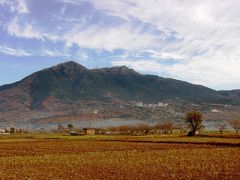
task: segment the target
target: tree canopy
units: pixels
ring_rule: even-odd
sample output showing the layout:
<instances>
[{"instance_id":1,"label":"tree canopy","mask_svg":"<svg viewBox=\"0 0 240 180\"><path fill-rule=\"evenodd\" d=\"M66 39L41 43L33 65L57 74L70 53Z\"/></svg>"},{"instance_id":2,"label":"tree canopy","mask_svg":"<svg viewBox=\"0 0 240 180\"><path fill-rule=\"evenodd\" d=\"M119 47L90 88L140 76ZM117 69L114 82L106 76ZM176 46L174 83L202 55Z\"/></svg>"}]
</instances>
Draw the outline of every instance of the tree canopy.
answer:
<instances>
[{"instance_id":1,"label":"tree canopy","mask_svg":"<svg viewBox=\"0 0 240 180\"><path fill-rule=\"evenodd\" d=\"M196 135L196 131L197 131L203 128L204 127L202 123L203 123L203 116L201 112L197 111L193 111L186 113L186 114L184 118L185 122L187 123L189 128L191 129L189 133L187 134L190 136L194 136Z\"/></svg>"}]
</instances>

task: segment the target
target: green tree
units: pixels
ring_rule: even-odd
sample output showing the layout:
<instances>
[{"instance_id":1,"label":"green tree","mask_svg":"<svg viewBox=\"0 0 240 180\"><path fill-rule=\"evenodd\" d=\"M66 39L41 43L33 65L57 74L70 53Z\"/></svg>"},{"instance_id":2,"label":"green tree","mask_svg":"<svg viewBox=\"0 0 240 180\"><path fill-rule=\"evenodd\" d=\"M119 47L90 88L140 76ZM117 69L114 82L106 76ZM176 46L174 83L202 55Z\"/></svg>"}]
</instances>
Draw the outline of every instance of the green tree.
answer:
<instances>
[{"instance_id":1,"label":"green tree","mask_svg":"<svg viewBox=\"0 0 240 180\"><path fill-rule=\"evenodd\" d=\"M188 136L195 136L197 131L205 127L203 126L202 122L203 124L203 116L201 112L196 111L192 111L187 113L186 114L184 118L183 118L188 125L189 129L190 127L190 133L189 131Z\"/></svg>"},{"instance_id":2,"label":"green tree","mask_svg":"<svg viewBox=\"0 0 240 180\"><path fill-rule=\"evenodd\" d=\"M15 133L15 129L16 128L12 127L10 129L10 134L14 134Z\"/></svg>"},{"instance_id":3,"label":"green tree","mask_svg":"<svg viewBox=\"0 0 240 180\"><path fill-rule=\"evenodd\" d=\"M68 127L70 131L73 130L74 126L70 123L69 122Z\"/></svg>"}]
</instances>

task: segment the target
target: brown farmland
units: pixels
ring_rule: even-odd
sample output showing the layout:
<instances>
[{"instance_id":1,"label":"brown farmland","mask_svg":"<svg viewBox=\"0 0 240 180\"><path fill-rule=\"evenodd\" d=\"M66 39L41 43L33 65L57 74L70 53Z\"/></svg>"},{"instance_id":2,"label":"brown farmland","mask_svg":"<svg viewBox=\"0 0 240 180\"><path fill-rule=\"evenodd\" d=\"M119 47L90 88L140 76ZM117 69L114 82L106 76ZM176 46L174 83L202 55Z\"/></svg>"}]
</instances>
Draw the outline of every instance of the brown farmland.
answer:
<instances>
[{"instance_id":1,"label":"brown farmland","mask_svg":"<svg viewBox=\"0 0 240 180\"><path fill-rule=\"evenodd\" d=\"M75 137L67 139L59 138L60 139L28 138L0 138L0 179L240 179L240 154L239 139L233 139L234 146L230 143L220 144L208 143L205 139L203 144L193 144L194 140L190 141L185 138L173 138L171 143L168 137L166 143L163 138L144 137L144 142L139 138L132 137L126 141L127 137L100 137L102 138L93 137L89 138ZM210 142L218 138L209 138ZM151 142L146 142L147 138Z\"/></svg>"}]
</instances>

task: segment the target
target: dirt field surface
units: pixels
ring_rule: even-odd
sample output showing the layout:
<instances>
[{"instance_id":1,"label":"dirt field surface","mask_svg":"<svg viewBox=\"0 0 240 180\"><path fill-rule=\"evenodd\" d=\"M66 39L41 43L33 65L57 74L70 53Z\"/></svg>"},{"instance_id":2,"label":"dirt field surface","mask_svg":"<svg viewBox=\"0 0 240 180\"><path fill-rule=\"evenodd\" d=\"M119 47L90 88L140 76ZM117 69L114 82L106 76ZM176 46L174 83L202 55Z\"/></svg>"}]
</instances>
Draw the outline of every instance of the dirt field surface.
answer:
<instances>
[{"instance_id":1,"label":"dirt field surface","mask_svg":"<svg viewBox=\"0 0 240 180\"><path fill-rule=\"evenodd\" d=\"M65 179L147 179L240 179L240 147L238 138L211 138L203 137L198 138L156 137L129 137L125 136L119 137L99 137L95 136L91 137L56 137L44 135L42 136L26 138L20 137L0 138L0 179Z\"/></svg>"}]
</instances>

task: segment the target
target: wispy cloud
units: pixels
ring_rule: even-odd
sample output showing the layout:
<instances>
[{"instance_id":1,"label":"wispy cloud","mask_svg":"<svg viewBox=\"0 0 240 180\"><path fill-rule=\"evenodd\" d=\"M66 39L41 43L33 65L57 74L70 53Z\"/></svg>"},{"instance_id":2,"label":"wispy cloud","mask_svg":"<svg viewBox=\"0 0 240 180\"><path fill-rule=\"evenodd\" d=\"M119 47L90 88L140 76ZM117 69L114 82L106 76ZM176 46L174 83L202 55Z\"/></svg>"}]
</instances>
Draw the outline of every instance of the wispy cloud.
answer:
<instances>
[{"instance_id":1,"label":"wispy cloud","mask_svg":"<svg viewBox=\"0 0 240 180\"><path fill-rule=\"evenodd\" d=\"M215 89L223 89L223 87L233 88L240 87L240 80L239 71L240 65L232 60L227 61L221 60L214 60L210 61L206 59L197 59L193 61L187 62L182 62L171 64L166 64L158 60L150 59L121 59L119 60L112 61L112 65L117 66L121 65L125 65L138 71L144 73L150 74L154 74L166 77L170 77L186 81L186 80L192 83L205 85L209 87L213 87L213 85Z\"/></svg>"},{"instance_id":2,"label":"wispy cloud","mask_svg":"<svg viewBox=\"0 0 240 180\"><path fill-rule=\"evenodd\" d=\"M18 37L28 38L32 38L41 39L42 41L43 37L42 34L40 32L33 28L34 27L30 24L23 25L23 24L20 25L18 17L14 17L16 18L12 19L10 23L8 24L7 29L8 33L11 35Z\"/></svg>"},{"instance_id":3,"label":"wispy cloud","mask_svg":"<svg viewBox=\"0 0 240 180\"><path fill-rule=\"evenodd\" d=\"M64 57L68 58L72 55L64 51L52 50L44 49L42 48L38 50L27 50L29 51L22 49L18 48L14 48L6 46L0 46L0 53L3 54L7 55L20 57L35 56L52 57Z\"/></svg>"},{"instance_id":4,"label":"wispy cloud","mask_svg":"<svg viewBox=\"0 0 240 180\"><path fill-rule=\"evenodd\" d=\"M68 46L71 46L72 44L76 44L80 47L96 49L111 51L117 49L134 50L139 49L143 49L147 47L150 47L156 43L156 39L153 35L146 33L142 33L141 31L141 27L133 27L126 25L128 26L108 27L101 27L93 26L83 30L77 27L75 27L70 31L66 33L63 37L67 43Z\"/></svg>"},{"instance_id":5,"label":"wispy cloud","mask_svg":"<svg viewBox=\"0 0 240 180\"><path fill-rule=\"evenodd\" d=\"M157 29L165 33L174 32L174 38L169 37L169 43L165 43L165 47L155 48L150 48L150 57L156 59L153 63L151 59L147 60L121 61L118 62L128 64L133 67L140 69L147 67L151 70L154 69L155 73L163 73L175 78L186 80L195 83L202 84L219 89L223 87L235 88L240 87L239 71L237 70L240 66L240 49L238 45L240 41L239 31L240 23L240 9L239 2L232 0L226 1L222 0L184 1L180 0L158 1L153 0L145 1L132 0L128 1L116 0L113 2L100 0L92 1L97 9L109 15L119 16L129 22L133 19L138 19L139 21L153 25ZM176 64L172 64L172 66L160 64L159 59L182 59ZM147 66L140 66L144 62Z\"/></svg>"},{"instance_id":6,"label":"wispy cloud","mask_svg":"<svg viewBox=\"0 0 240 180\"><path fill-rule=\"evenodd\" d=\"M77 5L82 3L83 2L85 1L83 0L56 0L59 1L66 3Z\"/></svg>"},{"instance_id":7,"label":"wispy cloud","mask_svg":"<svg viewBox=\"0 0 240 180\"><path fill-rule=\"evenodd\" d=\"M22 49L16 49L4 46L0 46L0 52L3 54L14 56L19 56L19 57L23 56L21 57L26 56L32 56L33 54Z\"/></svg>"},{"instance_id":8,"label":"wispy cloud","mask_svg":"<svg viewBox=\"0 0 240 180\"><path fill-rule=\"evenodd\" d=\"M61 52L57 50L50 50L46 49L42 49L34 53L37 55L41 56L56 57L64 57L68 58L71 57L71 54L70 54L66 52L61 51Z\"/></svg>"},{"instance_id":9,"label":"wispy cloud","mask_svg":"<svg viewBox=\"0 0 240 180\"><path fill-rule=\"evenodd\" d=\"M56 35L52 34L48 34L47 32L42 32L39 28L35 27L30 23L27 22L21 23L18 17L16 16L8 23L7 27L7 31L9 34L19 38L36 39L42 40L43 41L47 39L52 41L56 41L60 40L60 37Z\"/></svg>"}]
</instances>

